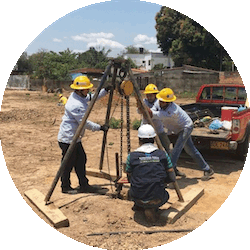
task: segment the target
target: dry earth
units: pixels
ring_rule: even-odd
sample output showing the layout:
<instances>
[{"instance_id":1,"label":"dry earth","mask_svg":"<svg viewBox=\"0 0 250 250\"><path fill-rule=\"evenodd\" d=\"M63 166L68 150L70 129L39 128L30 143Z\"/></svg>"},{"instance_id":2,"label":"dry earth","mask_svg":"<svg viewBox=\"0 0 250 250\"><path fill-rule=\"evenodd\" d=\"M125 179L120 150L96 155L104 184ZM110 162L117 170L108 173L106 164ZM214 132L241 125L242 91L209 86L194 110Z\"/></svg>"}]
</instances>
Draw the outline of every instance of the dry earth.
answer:
<instances>
[{"instance_id":1,"label":"dry earth","mask_svg":"<svg viewBox=\"0 0 250 250\"><path fill-rule=\"evenodd\" d=\"M147 224L142 213L135 214L131 209L133 204L131 201L112 198L108 195L103 196L90 194L81 194L72 196L61 193L59 182L52 196L51 200L63 213L69 220L71 226L57 229L63 234L85 244L105 249L145 249L165 244L182 237L188 233L178 233L136 234L132 233L116 235L88 236L86 234L98 232L135 231L177 229L195 229L201 225L215 213L229 196L237 181L244 166L243 162L235 160L232 155L226 153L212 152L202 152L206 160L215 170L214 178L206 182L199 180L203 173L187 155L183 154L178 163L179 169L187 174L187 179L177 179L183 195L194 187L201 187L205 189L205 193L191 209L172 225L162 221L154 225ZM57 106L57 97L53 94L26 91L6 90L4 94L0 115L0 139L7 167L16 187L27 203L31 206L35 213L43 219L50 225L49 221L24 197L24 191L34 188L46 195L60 165L61 153L57 143L57 135L62 116L65 108ZM102 138L102 132L95 132L87 131L82 141L88 158L87 169L98 171ZM104 171L115 173L115 152L119 152L120 142L120 130L110 129L108 135L108 149L104 161ZM89 119L102 124L105 118L107 99L106 97L96 103ZM107 195L115 191L114 185L107 180L89 176L90 184L99 185L108 189ZM137 131L131 129L131 150L137 149ZM131 97L131 120L140 118L136 111L135 100ZM169 203L175 202L177 198L175 191L171 186L168 190L171 196ZM117 97L113 103L112 116L120 119L120 110L118 106L113 113ZM72 173L73 186L77 186L77 177ZM124 136L124 144L123 157L126 158L126 140ZM178 103L187 103L195 100L190 100L179 99ZM127 184L123 189L123 195L129 189ZM170 204L166 204L161 209L166 208Z\"/></svg>"}]
</instances>

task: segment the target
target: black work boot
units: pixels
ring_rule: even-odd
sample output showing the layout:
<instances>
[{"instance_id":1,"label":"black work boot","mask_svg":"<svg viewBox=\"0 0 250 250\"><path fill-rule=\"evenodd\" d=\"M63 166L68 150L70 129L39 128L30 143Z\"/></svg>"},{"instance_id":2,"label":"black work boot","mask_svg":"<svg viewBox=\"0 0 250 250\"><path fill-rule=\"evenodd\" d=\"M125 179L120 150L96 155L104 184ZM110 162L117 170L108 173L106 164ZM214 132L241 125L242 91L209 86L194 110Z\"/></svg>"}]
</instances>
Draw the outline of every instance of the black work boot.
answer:
<instances>
[{"instance_id":1,"label":"black work boot","mask_svg":"<svg viewBox=\"0 0 250 250\"><path fill-rule=\"evenodd\" d=\"M180 172L177 168L173 169L175 170L175 175L177 176L184 177L185 179L186 175L186 174L182 172Z\"/></svg>"},{"instance_id":2,"label":"black work boot","mask_svg":"<svg viewBox=\"0 0 250 250\"><path fill-rule=\"evenodd\" d=\"M77 190L76 190L69 186L70 187L62 187L62 193L69 194L77 194L78 193Z\"/></svg>"},{"instance_id":3,"label":"black work boot","mask_svg":"<svg viewBox=\"0 0 250 250\"><path fill-rule=\"evenodd\" d=\"M94 187L90 185L87 185L83 186L78 186L75 190L79 193L97 193L101 194L102 189L97 187Z\"/></svg>"},{"instance_id":4,"label":"black work boot","mask_svg":"<svg viewBox=\"0 0 250 250\"><path fill-rule=\"evenodd\" d=\"M145 216L146 218L149 223L155 223L157 221L157 217L155 208L148 208L150 209L145 209L144 214L145 212Z\"/></svg>"}]
</instances>

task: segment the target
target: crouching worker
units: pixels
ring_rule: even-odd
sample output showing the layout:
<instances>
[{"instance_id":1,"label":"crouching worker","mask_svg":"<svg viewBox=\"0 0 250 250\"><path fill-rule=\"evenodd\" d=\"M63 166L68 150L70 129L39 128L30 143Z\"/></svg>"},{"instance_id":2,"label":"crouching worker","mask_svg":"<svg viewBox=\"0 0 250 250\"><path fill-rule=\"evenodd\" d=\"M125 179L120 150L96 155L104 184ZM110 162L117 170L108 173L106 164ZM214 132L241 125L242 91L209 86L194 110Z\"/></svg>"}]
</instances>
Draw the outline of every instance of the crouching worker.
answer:
<instances>
[{"instance_id":1,"label":"crouching worker","mask_svg":"<svg viewBox=\"0 0 250 250\"><path fill-rule=\"evenodd\" d=\"M153 127L148 124L143 124L138 130L139 143L140 147L128 155L127 160L126 170L129 182L131 183L129 194L134 202L133 210L144 210L145 216L149 222L155 222L157 219L157 214L158 208L167 202L169 198L169 193L165 189L165 183L175 182L175 175L170 158L167 153L162 150L159 150L154 144L154 139L156 135Z\"/></svg>"}]
</instances>

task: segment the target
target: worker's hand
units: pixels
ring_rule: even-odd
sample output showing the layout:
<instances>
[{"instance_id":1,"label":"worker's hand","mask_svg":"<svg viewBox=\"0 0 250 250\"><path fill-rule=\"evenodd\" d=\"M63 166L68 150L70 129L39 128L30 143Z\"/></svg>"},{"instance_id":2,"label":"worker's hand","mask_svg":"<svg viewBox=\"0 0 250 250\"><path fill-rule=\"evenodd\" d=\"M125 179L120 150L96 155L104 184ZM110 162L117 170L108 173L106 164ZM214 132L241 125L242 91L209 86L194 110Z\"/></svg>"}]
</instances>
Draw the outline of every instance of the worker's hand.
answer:
<instances>
[{"instance_id":1,"label":"worker's hand","mask_svg":"<svg viewBox=\"0 0 250 250\"><path fill-rule=\"evenodd\" d=\"M169 169L167 172L167 176L165 180L166 183L170 183L175 182L176 178L176 176L173 168Z\"/></svg>"},{"instance_id":2,"label":"worker's hand","mask_svg":"<svg viewBox=\"0 0 250 250\"><path fill-rule=\"evenodd\" d=\"M113 86L111 85L107 85L104 89L108 92L113 89Z\"/></svg>"},{"instance_id":3,"label":"worker's hand","mask_svg":"<svg viewBox=\"0 0 250 250\"><path fill-rule=\"evenodd\" d=\"M100 129L101 130L105 132L108 131L109 127L109 126L105 124L101 126Z\"/></svg>"},{"instance_id":4,"label":"worker's hand","mask_svg":"<svg viewBox=\"0 0 250 250\"><path fill-rule=\"evenodd\" d=\"M153 117L153 113L151 109L148 107L147 106L147 110L151 118Z\"/></svg>"}]
</instances>

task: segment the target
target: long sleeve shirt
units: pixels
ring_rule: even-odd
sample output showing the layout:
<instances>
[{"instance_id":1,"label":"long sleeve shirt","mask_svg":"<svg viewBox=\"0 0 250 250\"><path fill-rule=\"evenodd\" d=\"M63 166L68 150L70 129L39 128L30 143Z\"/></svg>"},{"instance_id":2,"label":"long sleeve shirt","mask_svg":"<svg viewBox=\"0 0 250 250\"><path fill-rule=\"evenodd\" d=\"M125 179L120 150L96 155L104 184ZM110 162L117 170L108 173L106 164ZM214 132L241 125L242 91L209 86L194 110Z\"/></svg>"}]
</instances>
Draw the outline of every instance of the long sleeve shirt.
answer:
<instances>
[{"instance_id":1,"label":"long sleeve shirt","mask_svg":"<svg viewBox=\"0 0 250 250\"><path fill-rule=\"evenodd\" d=\"M152 119L160 120L163 124L164 127L168 130L167 132L168 136L170 134L177 134L182 131L186 128L190 128L194 125L191 119L187 113L178 105L173 102L168 106L165 110L160 108L159 102L153 106L151 110L152 110L153 115Z\"/></svg>"},{"instance_id":2,"label":"long sleeve shirt","mask_svg":"<svg viewBox=\"0 0 250 250\"><path fill-rule=\"evenodd\" d=\"M70 144L71 143L76 131L84 116L88 107L88 102L93 98L94 94L89 94L84 98L80 96L74 92L72 92L68 99L68 100L65 106L65 112L63 116L58 135L58 141L61 142ZM91 121L87 120L82 132L81 137L84 135L85 128L94 131L99 131L100 129L100 125ZM98 95L98 99L104 97L108 92L103 89L102 89ZM81 139L79 136L78 141L78 143Z\"/></svg>"},{"instance_id":3,"label":"long sleeve shirt","mask_svg":"<svg viewBox=\"0 0 250 250\"><path fill-rule=\"evenodd\" d=\"M164 128L162 122L158 119L153 119L152 121L155 127L155 129L158 135L159 134L160 134L164 132ZM157 99L154 99L156 100L152 103L147 100L149 99L144 98L146 99L143 99L144 102L151 110L157 102ZM148 124L147 120L143 117L142 120L141 125L144 124ZM138 112L139 114L139 111Z\"/></svg>"}]
</instances>

